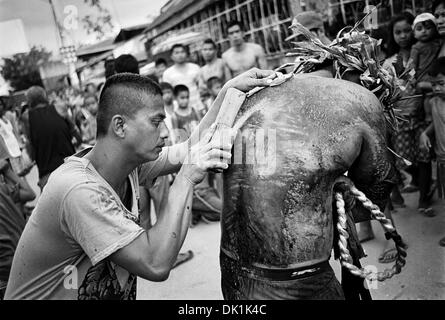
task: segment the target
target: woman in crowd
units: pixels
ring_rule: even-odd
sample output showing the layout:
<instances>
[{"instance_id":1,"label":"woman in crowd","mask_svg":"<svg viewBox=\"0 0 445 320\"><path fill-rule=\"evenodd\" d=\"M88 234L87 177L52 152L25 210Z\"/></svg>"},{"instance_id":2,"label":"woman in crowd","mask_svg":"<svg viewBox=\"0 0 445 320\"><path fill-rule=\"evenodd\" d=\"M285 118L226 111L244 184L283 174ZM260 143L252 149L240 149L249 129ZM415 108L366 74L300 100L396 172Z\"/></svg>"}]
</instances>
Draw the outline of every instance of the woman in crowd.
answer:
<instances>
[{"instance_id":1,"label":"woman in crowd","mask_svg":"<svg viewBox=\"0 0 445 320\"><path fill-rule=\"evenodd\" d=\"M408 65L410 56L410 51L414 41L413 33L411 28L414 18L410 13L406 12L393 18L389 26L388 45L387 52L389 57L384 61L384 68L393 73L400 75ZM415 163L418 146L415 127L417 116L417 110L421 105L421 99L404 100L398 107L402 116L408 121L400 122L399 126L399 130L392 138L392 147L398 155L411 162ZM417 171L414 165L409 166L407 161L397 157L396 165L399 171L404 177L412 176L412 182L405 186L403 191L416 191L415 187L417 175ZM386 241L383 251L379 258L379 262L384 263L391 263L397 258L397 251L390 241ZM370 222L362 222L360 226L358 235L361 242L365 242L374 238L372 227ZM404 206L404 200L400 193L399 187L397 185L393 190L391 198L393 205Z\"/></svg>"},{"instance_id":2,"label":"woman in crowd","mask_svg":"<svg viewBox=\"0 0 445 320\"><path fill-rule=\"evenodd\" d=\"M432 10L432 11L436 19L436 22L439 35L442 40L442 47L440 52L439 53L439 57L444 56L445 56L445 0L437 0L433 3Z\"/></svg>"},{"instance_id":3,"label":"woman in crowd","mask_svg":"<svg viewBox=\"0 0 445 320\"><path fill-rule=\"evenodd\" d=\"M397 166L406 178L409 174L412 178L402 191L408 192L416 191L418 186L419 194L418 210L428 216L434 215L431 205L432 192L431 185L431 156L429 152L419 148L419 137L421 133L427 125L425 121L425 115L423 111L423 98L415 98L405 99L397 103L396 107L399 111L400 116L404 118L404 121L400 121L398 131L394 137L393 142L394 151L403 158L397 158ZM412 24L414 19L412 15L406 12L401 15L394 18L391 23L388 49L390 56L385 62L385 67L399 77L405 72L410 60L410 50L414 41L412 29ZM417 93L414 85L414 81L406 79L400 81L403 96L407 97ZM397 194L393 194L393 200L397 200Z\"/></svg>"}]
</instances>

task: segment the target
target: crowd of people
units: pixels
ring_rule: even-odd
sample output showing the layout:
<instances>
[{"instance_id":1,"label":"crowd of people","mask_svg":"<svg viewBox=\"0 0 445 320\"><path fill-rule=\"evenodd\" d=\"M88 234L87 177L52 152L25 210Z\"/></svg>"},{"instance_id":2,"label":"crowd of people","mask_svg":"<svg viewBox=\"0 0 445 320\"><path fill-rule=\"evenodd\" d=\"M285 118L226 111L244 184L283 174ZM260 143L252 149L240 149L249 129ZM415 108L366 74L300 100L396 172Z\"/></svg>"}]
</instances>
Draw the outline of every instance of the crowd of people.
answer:
<instances>
[{"instance_id":1,"label":"crowd of people","mask_svg":"<svg viewBox=\"0 0 445 320\"><path fill-rule=\"evenodd\" d=\"M123 296L130 299L134 293L133 273L154 280L164 279L169 269L194 257L192 251L178 254L187 229L203 221L208 223L219 221L222 208L222 178L220 173L208 172L209 164L204 168L180 170L167 162L162 153L156 164L142 168L152 179L141 179L132 171L146 161L156 159L160 151L150 159L140 155L152 147L169 146L179 148L189 141L195 133L212 122L221 103L220 92L232 86L244 91L252 88L271 73L249 75L250 68L269 69L264 50L259 44L245 42L241 23L234 21L228 25L227 33L232 47L220 55L213 39L203 41L201 53L205 63L201 66L189 61L187 47L176 43L170 50L171 66L163 58L155 61L156 74L150 80L139 76L139 63L131 54L115 58L113 72L107 72L107 83L101 88L89 82L81 91L68 87L48 94L42 87L34 86L26 91L26 102L19 111L0 109L0 230L1 234L0 271L0 289L2 298L9 280L7 298L30 297L65 297L69 296L55 284L49 284L51 275L61 271L55 267L60 261L54 258L54 265L40 266L41 270L28 270L22 264L27 254L37 255L43 252L22 252L9 279L15 250L28 220L36 215L43 219L57 216L58 205L67 207L73 215L60 217L64 230L55 232L48 220L47 229L57 234L52 240L68 237L67 244L51 243L41 237L35 225L30 226L25 241L39 241L56 252L69 251L68 244L77 243L74 252L86 252L95 267L107 268L112 280L120 282L101 297ZM445 0L434 2L432 13L423 13L415 16L407 11L393 18L389 26L384 67L402 79L401 70L410 69L411 81L401 84L403 98L397 104L401 118L399 129L390 142L391 147L397 155L397 165L400 175L399 184L393 189L391 200L393 208L405 206L403 193L419 191L418 211L428 217L436 215L432 208L436 189L441 199L445 195ZM112 215L101 222L97 216L82 217L82 212L115 212L119 206L130 216L135 211L139 211L141 230ZM329 41L324 33L322 18L311 11L295 18L325 42ZM26 177L35 164L37 168L42 198L34 212L26 204L37 197ZM164 110L160 114L144 116L132 123L132 115L142 111L136 98L155 100L156 108ZM65 195L71 202L57 202L65 186L61 179L69 179L88 186L84 189L74 187ZM388 243L379 259L383 264L395 261L397 250ZM370 223L361 223L359 235L363 242L374 237ZM152 132L143 121L155 122L161 133L152 139L147 138ZM142 230L153 230L154 243L158 248L150 247L148 238L140 238ZM90 298L99 292L90 292L85 281L77 298ZM141 257L139 251L153 254L162 273L153 266L153 258ZM182 188L190 191L180 204L176 192ZM122 283L117 265L131 271ZM106 257L112 257L113 266L96 264ZM172 210L182 217L179 223L168 214ZM93 199L93 207L81 203L77 199ZM97 231L110 233L98 241ZM69 261L75 265L86 257L72 253L80 261ZM94 272L84 265L88 277L94 278ZM163 244L167 233L175 235ZM122 201L110 202L108 198L118 197ZM121 187L127 176L131 177L130 182ZM238 78L253 85L241 85ZM33 285L39 281L46 282L45 286ZM439 244L445 246L445 237ZM136 267L142 259L142 267Z\"/></svg>"}]
</instances>

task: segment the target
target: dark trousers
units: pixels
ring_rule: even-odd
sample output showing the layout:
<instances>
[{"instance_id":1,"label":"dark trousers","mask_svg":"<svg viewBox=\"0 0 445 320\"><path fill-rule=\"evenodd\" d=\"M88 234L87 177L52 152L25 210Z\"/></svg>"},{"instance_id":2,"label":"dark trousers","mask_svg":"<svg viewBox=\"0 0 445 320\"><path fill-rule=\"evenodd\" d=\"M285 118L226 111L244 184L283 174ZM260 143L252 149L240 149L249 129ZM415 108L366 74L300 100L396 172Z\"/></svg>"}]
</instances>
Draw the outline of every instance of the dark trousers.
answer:
<instances>
[{"instance_id":1,"label":"dark trousers","mask_svg":"<svg viewBox=\"0 0 445 320\"><path fill-rule=\"evenodd\" d=\"M321 272L316 274L291 280L279 281L262 278L249 274L242 270L237 261L233 260L222 253L220 254L221 272L221 281L223 297L227 300L344 300L344 295L340 284L330 266Z\"/></svg>"}]
</instances>

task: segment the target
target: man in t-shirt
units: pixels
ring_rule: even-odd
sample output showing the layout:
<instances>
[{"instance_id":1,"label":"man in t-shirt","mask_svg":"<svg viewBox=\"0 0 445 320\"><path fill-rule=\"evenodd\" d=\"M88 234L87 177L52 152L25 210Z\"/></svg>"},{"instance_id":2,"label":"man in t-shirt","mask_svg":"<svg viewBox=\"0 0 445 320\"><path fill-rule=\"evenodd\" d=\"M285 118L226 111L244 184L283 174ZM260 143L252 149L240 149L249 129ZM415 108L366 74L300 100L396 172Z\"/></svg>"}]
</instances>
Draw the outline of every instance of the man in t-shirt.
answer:
<instances>
[{"instance_id":1,"label":"man in t-shirt","mask_svg":"<svg viewBox=\"0 0 445 320\"><path fill-rule=\"evenodd\" d=\"M233 21L228 24L227 31L231 46L228 50L223 53L222 58L227 69L226 73L232 78L251 68L256 67L262 69L267 69L267 62L264 50L261 46L255 43L245 42L244 35L241 22Z\"/></svg>"},{"instance_id":2,"label":"man in t-shirt","mask_svg":"<svg viewBox=\"0 0 445 320\"><path fill-rule=\"evenodd\" d=\"M189 62L187 62L188 54L185 46L181 44L176 44L172 46L171 57L174 63L171 67L167 68L163 74L163 82L169 83L174 87L178 85L184 85L188 87L190 91L190 103L198 112L202 109L202 105L200 98L198 86L199 86L200 67L196 64Z\"/></svg>"},{"instance_id":3,"label":"man in t-shirt","mask_svg":"<svg viewBox=\"0 0 445 320\"><path fill-rule=\"evenodd\" d=\"M97 142L93 148L84 150L68 159L51 176L19 241L5 295L6 299L135 299L137 276L153 281L163 281L167 278L185 238L189 225L192 203L193 187L203 179L208 169L225 169L231 156L229 144L210 143L215 126L210 126L215 120L228 87L234 87L245 92L257 86L267 86L271 83L266 79L273 71L253 70L229 82L187 142L170 147L163 148L168 132L163 122L165 117L161 89L151 79L134 74L118 74L107 79L100 96L97 118ZM180 170L171 188L167 203L154 226L146 231L138 225L139 184L151 185L156 177ZM186 159L187 164L180 167Z\"/></svg>"}]
</instances>

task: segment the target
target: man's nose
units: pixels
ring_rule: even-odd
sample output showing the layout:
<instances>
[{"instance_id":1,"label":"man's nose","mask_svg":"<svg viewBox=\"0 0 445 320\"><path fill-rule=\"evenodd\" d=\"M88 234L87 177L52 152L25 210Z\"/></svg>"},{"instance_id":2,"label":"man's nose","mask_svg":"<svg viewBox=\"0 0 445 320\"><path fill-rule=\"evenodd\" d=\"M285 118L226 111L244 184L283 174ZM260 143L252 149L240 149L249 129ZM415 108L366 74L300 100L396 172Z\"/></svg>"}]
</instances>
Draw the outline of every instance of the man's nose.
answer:
<instances>
[{"instance_id":1,"label":"man's nose","mask_svg":"<svg viewBox=\"0 0 445 320\"><path fill-rule=\"evenodd\" d=\"M163 139L167 139L169 136L169 131L165 123L165 122L164 120L161 124L160 129L160 137Z\"/></svg>"}]
</instances>

